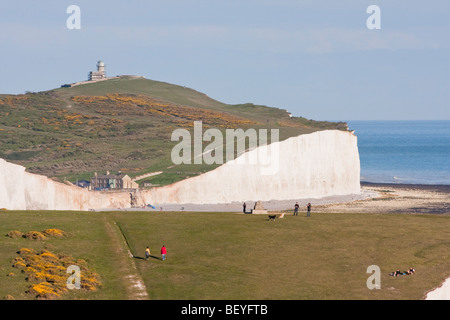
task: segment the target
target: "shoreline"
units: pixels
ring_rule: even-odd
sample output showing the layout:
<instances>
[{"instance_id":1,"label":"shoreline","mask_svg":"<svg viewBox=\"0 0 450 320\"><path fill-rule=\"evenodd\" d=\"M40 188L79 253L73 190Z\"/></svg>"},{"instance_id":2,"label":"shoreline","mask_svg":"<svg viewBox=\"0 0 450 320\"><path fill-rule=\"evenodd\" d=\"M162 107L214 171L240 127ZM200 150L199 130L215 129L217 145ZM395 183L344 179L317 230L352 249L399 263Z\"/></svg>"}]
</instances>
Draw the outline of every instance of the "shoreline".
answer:
<instances>
[{"instance_id":1,"label":"shoreline","mask_svg":"<svg viewBox=\"0 0 450 320\"><path fill-rule=\"evenodd\" d=\"M294 207L295 203L298 201L301 207L309 202L324 205L347 203L377 197L377 193L369 190L361 190L361 193L357 194L341 195L328 196L320 198L308 198L284 200L268 200L266 201L257 199L253 200L245 201L246 205L246 214L250 214L257 200L261 202L265 210L272 212L277 212L286 211ZM117 210L136 211L145 211L154 212L158 211L193 212L222 212L243 213L243 202L234 202L230 203L206 204L195 204L191 203L173 204L168 203L152 204L156 208L149 207L143 208L135 207L137 208L119 209ZM98 211L109 211L112 209L105 209L103 210L95 210Z\"/></svg>"},{"instance_id":2,"label":"shoreline","mask_svg":"<svg viewBox=\"0 0 450 320\"><path fill-rule=\"evenodd\" d=\"M441 214L443 215L450 214L450 185L435 185L413 184L372 183L361 182L361 189L378 193L379 197L345 203L317 206L315 211L324 212L349 212L372 213L389 213L394 214L398 213L409 214Z\"/></svg>"},{"instance_id":3,"label":"shoreline","mask_svg":"<svg viewBox=\"0 0 450 320\"><path fill-rule=\"evenodd\" d=\"M405 188L416 190L418 189L425 190L429 190L443 192L450 192L450 184L446 185L447 184L412 184L390 183L384 183L361 181L361 186L363 187L364 186L368 187L372 186L379 187Z\"/></svg>"},{"instance_id":4,"label":"shoreline","mask_svg":"<svg viewBox=\"0 0 450 320\"><path fill-rule=\"evenodd\" d=\"M294 205L298 201L301 212L309 201L313 206L313 212L350 213L387 213L396 214L400 213L409 214L450 214L450 185L410 184L379 183L361 182L361 193L357 194L328 196L320 198L302 198L286 200L275 200L261 201L264 208L271 213L283 213L288 214L293 211ZM231 202L233 203L211 204L194 204L190 203L178 204L152 204L155 208L150 207L140 208L118 209L129 211L147 211L152 212L161 211L194 212L228 212L243 213L243 202ZM247 207L246 213L250 213L256 201L260 201L260 198L253 201L246 201ZM107 211L106 210L95 210L97 211Z\"/></svg>"}]
</instances>

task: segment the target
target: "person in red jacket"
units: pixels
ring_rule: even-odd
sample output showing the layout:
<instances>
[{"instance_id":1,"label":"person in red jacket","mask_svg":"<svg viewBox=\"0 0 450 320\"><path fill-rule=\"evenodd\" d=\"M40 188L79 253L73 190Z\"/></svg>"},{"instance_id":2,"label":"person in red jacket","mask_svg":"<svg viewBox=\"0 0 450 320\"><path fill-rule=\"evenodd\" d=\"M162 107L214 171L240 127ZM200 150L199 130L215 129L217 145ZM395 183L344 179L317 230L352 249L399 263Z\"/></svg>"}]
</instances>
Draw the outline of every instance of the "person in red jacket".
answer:
<instances>
[{"instance_id":1,"label":"person in red jacket","mask_svg":"<svg viewBox=\"0 0 450 320\"><path fill-rule=\"evenodd\" d=\"M167 251L166 247L163 245L161 249L162 260L164 261L166 257Z\"/></svg>"}]
</instances>

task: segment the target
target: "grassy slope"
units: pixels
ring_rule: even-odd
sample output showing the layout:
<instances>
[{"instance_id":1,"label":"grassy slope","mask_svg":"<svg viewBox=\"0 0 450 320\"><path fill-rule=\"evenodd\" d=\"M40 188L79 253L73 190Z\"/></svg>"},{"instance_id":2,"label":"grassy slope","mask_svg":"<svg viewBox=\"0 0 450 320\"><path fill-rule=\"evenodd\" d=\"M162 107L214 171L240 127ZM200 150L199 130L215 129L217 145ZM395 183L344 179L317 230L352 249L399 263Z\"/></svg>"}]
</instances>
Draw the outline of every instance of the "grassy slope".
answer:
<instances>
[{"instance_id":1,"label":"grassy slope","mask_svg":"<svg viewBox=\"0 0 450 320\"><path fill-rule=\"evenodd\" d=\"M28 284L17 270L11 267L11 261L21 247L45 248L57 253L65 253L85 260L93 270L99 273L103 281L103 288L97 292L77 296L90 299L127 299L118 266L120 259L127 259L127 253L117 254L103 224L117 222L124 231L135 256L143 257L145 247L149 246L154 256L159 257L159 249L164 243L168 249L168 259L163 262L155 258L148 260L134 259L151 299L379 299L422 299L427 291L438 286L447 277L450 266L449 217L434 215L410 215L313 213L312 218L288 216L270 223L265 216L225 213L170 213L116 212L95 213L61 212L1 212L0 217L0 233L4 235L11 230L29 231L55 227L69 232L69 237L62 239L51 239L39 242L0 236L0 266L1 276L0 297L10 294L17 298L30 299L24 292ZM381 290L368 290L365 284L369 276L366 272L369 265L378 265L381 269ZM417 272L415 276L390 277L388 272L413 266ZM5 277L10 272L16 272L16 277ZM65 299L77 298L76 291Z\"/></svg>"},{"instance_id":2,"label":"grassy slope","mask_svg":"<svg viewBox=\"0 0 450 320\"><path fill-rule=\"evenodd\" d=\"M134 79L125 77L116 79L89 84L81 85L70 88L59 88L54 90L59 96L67 98L77 95L104 95L110 93L137 94L146 95L157 97L165 100L184 105L209 109L220 109L226 106L222 103L208 97L204 94L189 88L184 87L163 82L146 79Z\"/></svg>"},{"instance_id":3,"label":"grassy slope","mask_svg":"<svg viewBox=\"0 0 450 320\"><path fill-rule=\"evenodd\" d=\"M2 300L8 293L17 299L33 299L26 291L31 283L25 280L25 275L18 269L11 267L11 260L18 256L16 252L22 248L30 248L40 252L43 248L57 254L70 255L77 259L84 259L91 269L99 273L103 284L102 290L92 293L81 293L73 290L66 298L71 299L126 299L124 283L119 282L116 268L120 262L111 245L99 215L94 215L84 212L0 212L1 225L0 230L1 237L0 264L1 277L0 296ZM24 233L32 230L41 231L52 227L66 231L69 237L61 238L49 238L43 241L35 241L22 238L14 239L5 236L10 230L18 230ZM11 272L15 273L14 277L6 277Z\"/></svg>"},{"instance_id":4,"label":"grassy slope","mask_svg":"<svg viewBox=\"0 0 450 320\"><path fill-rule=\"evenodd\" d=\"M121 170L133 177L148 172L164 170L164 174L153 178L151 182L165 184L210 170L217 166L193 165L172 167L170 153L176 142L170 142L170 136L174 129L191 126L194 121L205 117L204 124L214 128L256 128L280 129L280 140L297 135L325 129L345 129L345 124L341 123L318 122L301 118L290 119L286 111L252 104L226 105L192 89L157 81L142 79L134 79L125 77L101 82L25 95L0 95L0 156L10 161L26 166L30 172L72 180L79 179L89 179L94 172L117 171ZM155 103L166 105L172 113L164 109L148 110ZM144 101L123 103L118 99L123 97L140 99ZM123 94L110 99L102 100L107 94ZM82 97L86 102L74 101L74 97Z\"/></svg>"}]
</instances>

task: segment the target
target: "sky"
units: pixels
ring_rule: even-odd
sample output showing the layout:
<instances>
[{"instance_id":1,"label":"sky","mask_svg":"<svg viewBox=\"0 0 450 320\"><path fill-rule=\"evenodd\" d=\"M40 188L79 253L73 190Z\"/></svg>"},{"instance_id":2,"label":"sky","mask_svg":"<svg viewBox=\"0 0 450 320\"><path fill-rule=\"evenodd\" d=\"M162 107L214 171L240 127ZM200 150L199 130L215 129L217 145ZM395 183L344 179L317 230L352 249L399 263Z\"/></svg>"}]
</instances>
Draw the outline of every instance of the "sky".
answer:
<instances>
[{"instance_id":1,"label":"sky","mask_svg":"<svg viewBox=\"0 0 450 320\"><path fill-rule=\"evenodd\" d=\"M38 1L24 0L20 1L1 1L0 6L0 93L20 94L29 91L35 92L57 88L63 84L86 80L89 71L95 71L98 59L105 62L108 76L130 74L189 87L204 93L212 98L228 104L255 103L288 110L294 115L317 120L450 120L450 0L413 1L371 0L174 0L155 1L53 0ZM72 11L66 12L70 4L80 7L79 29L68 28L66 20L73 21ZM373 11L367 12L370 5L377 5L380 10L377 17ZM379 29L368 28L367 21L379 24Z\"/></svg>"}]
</instances>

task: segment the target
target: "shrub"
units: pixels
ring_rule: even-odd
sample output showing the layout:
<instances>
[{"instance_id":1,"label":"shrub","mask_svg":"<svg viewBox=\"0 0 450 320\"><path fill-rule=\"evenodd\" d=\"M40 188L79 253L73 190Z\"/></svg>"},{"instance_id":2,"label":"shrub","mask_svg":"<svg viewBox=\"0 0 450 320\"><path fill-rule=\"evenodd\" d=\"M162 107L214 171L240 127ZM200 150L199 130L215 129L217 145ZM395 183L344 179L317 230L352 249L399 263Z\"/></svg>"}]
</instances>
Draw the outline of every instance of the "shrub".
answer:
<instances>
[{"instance_id":1,"label":"shrub","mask_svg":"<svg viewBox=\"0 0 450 320\"><path fill-rule=\"evenodd\" d=\"M11 230L13 231L9 231L6 236L7 236L14 239L16 238L20 238L23 237L23 233L17 230Z\"/></svg>"},{"instance_id":2,"label":"shrub","mask_svg":"<svg viewBox=\"0 0 450 320\"><path fill-rule=\"evenodd\" d=\"M15 230L10 231L5 235L11 238L18 238L22 237L33 240L44 240L48 237L62 237L66 236L66 233L62 230L53 228L49 228L41 232L39 231L30 231L24 234L21 231Z\"/></svg>"},{"instance_id":3,"label":"shrub","mask_svg":"<svg viewBox=\"0 0 450 320\"><path fill-rule=\"evenodd\" d=\"M37 299L55 299L60 298L60 294L54 289L53 285L47 282L43 282L33 285L32 285L27 292L35 295Z\"/></svg>"},{"instance_id":4,"label":"shrub","mask_svg":"<svg viewBox=\"0 0 450 320\"><path fill-rule=\"evenodd\" d=\"M24 259L20 257L17 257L12 261L13 267L18 268L24 268L26 267L26 263Z\"/></svg>"},{"instance_id":5,"label":"shrub","mask_svg":"<svg viewBox=\"0 0 450 320\"><path fill-rule=\"evenodd\" d=\"M46 274L43 272L37 271L32 268L28 268L23 271L27 273L27 281L29 281L34 282L32 281L41 282L46 281Z\"/></svg>"},{"instance_id":6,"label":"shrub","mask_svg":"<svg viewBox=\"0 0 450 320\"><path fill-rule=\"evenodd\" d=\"M12 262L14 267L21 268L23 273L26 274L26 281L33 283L26 292L35 295L36 299L56 299L60 298L62 294L68 292L67 285L68 274L67 273L67 267L70 265L76 265L80 267L81 271L81 289L88 291L95 291L101 284L99 275L93 272L88 269L86 261L82 259L75 259L69 255L58 255L47 250L42 250L38 253L32 249L22 248L19 251L20 257L16 257Z\"/></svg>"},{"instance_id":7,"label":"shrub","mask_svg":"<svg viewBox=\"0 0 450 320\"><path fill-rule=\"evenodd\" d=\"M46 239L46 237L42 232L36 231L29 231L23 236L28 239L41 241Z\"/></svg>"},{"instance_id":8,"label":"shrub","mask_svg":"<svg viewBox=\"0 0 450 320\"><path fill-rule=\"evenodd\" d=\"M63 287L66 285L67 277L68 276L64 276L53 274L46 274L45 277L47 282L54 284L56 284L61 287Z\"/></svg>"},{"instance_id":9,"label":"shrub","mask_svg":"<svg viewBox=\"0 0 450 320\"><path fill-rule=\"evenodd\" d=\"M44 261L51 262L56 262L58 260L58 256L46 250L42 250L40 256Z\"/></svg>"},{"instance_id":10,"label":"shrub","mask_svg":"<svg viewBox=\"0 0 450 320\"><path fill-rule=\"evenodd\" d=\"M34 249L25 248L21 248L18 252L19 254L23 256L26 255L31 255L36 254L36 251L32 250Z\"/></svg>"},{"instance_id":11,"label":"shrub","mask_svg":"<svg viewBox=\"0 0 450 320\"><path fill-rule=\"evenodd\" d=\"M45 236L58 237L62 237L66 236L66 234L63 230L57 229L47 229L43 231L43 233Z\"/></svg>"}]
</instances>

